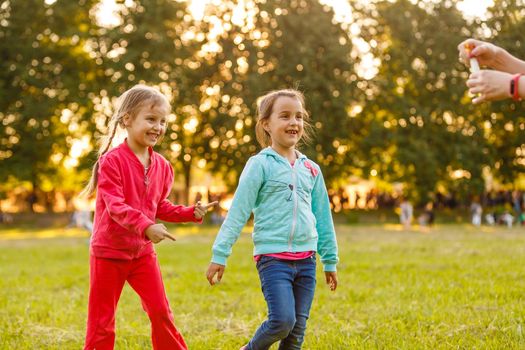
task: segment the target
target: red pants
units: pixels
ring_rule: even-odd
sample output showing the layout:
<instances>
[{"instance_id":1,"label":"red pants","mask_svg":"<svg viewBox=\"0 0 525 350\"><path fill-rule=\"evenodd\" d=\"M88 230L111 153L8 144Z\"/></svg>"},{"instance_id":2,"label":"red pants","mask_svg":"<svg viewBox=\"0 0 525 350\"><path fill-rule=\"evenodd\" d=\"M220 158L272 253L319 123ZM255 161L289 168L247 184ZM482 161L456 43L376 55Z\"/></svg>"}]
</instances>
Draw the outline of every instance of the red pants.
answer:
<instances>
[{"instance_id":1,"label":"red pants","mask_svg":"<svg viewBox=\"0 0 525 350\"><path fill-rule=\"evenodd\" d=\"M151 322L153 348L157 350L165 349L176 350L188 350L183 338L176 328L166 295L158 262L155 253L132 260L123 260L99 258L90 256L90 289L86 341L84 350L105 350L114 348L115 334L115 316L117 304L126 280L140 297L144 309L148 315Z\"/></svg>"}]
</instances>

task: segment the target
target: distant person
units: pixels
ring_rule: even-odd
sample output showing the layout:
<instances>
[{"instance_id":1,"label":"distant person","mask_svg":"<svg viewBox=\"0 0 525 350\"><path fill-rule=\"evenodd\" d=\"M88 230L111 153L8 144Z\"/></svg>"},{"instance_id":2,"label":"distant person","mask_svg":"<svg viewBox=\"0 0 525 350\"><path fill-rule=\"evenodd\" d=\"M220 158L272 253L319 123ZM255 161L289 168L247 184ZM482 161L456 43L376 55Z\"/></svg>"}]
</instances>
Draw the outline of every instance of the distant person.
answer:
<instances>
[{"instance_id":1,"label":"distant person","mask_svg":"<svg viewBox=\"0 0 525 350\"><path fill-rule=\"evenodd\" d=\"M420 216L418 217L418 221L421 226L432 226L434 222L435 219L434 206L432 202L428 202L425 206L424 210Z\"/></svg>"},{"instance_id":2,"label":"distant person","mask_svg":"<svg viewBox=\"0 0 525 350\"><path fill-rule=\"evenodd\" d=\"M481 205L478 200L474 200L471 204L470 208L471 216L471 221L473 225L478 227L481 225L483 209Z\"/></svg>"},{"instance_id":3,"label":"distant person","mask_svg":"<svg viewBox=\"0 0 525 350\"><path fill-rule=\"evenodd\" d=\"M496 224L496 220L495 218L496 216L494 212L492 211L485 215L485 220L488 225L492 226Z\"/></svg>"},{"instance_id":4,"label":"distant person","mask_svg":"<svg viewBox=\"0 0 525 350\"><path fill-rule=\"evenodd\" d=\"M76 209L73 213L69 224L68 227L78 227L82 228L86 230L91 234L93 230L93 223L91 217L91 212L88 210L80 210Z\"/></svg>"},{"instance_id":5,"label":"distant person","mask_svg":"<svg viewBox=\"0 0 525 350\"><path fill-rule=\"evenodd\" d=\"M506 226L510 228L511 227L512 227L514 219L514 216L507 211L509 210L505 210L500 216L499 219L498 219L501 224Z\"/></svg>"},{"instance_id":6,"label":"distant person","mask_svg":"<svg viewBox=\"0 0 525 350\"><path fill-rule=\"evenodd\" d=\"M517 101L525 98L525 61L515 57L502 48L490 43L472 39L467 39L458 45L459 55L460 60L471 67L470 58L476 59L480 66L487 66L489 70L482 69L471 73L467 82L470 93L479 95L473 99L473 103L477 104L485 101L493 101L511 98Z\"/></svg>"},{"instance_id":7,"label":"distant person","mask_svg":"<svg viewBox=\"0 0 525 350\"><path fill-rule=\"evenodd\" d=\"M220 206L216 206L212 212L210 216L210 217L212 224L217 225L221 225L223 222L225 218L225 216L221 207Z\"/></svg>"},{"instance_id":8,"label":"distant person","mask_svg":"<svg viewBox=\"0 0 525 350\"><path fill-rule=\"evenodd\" d=\"M258 116L256 126L257 139L264 149L248 161L240 177L231 207L213 245L213 255L207 273L207 279L212 286L216 283L215 275L220 282L224 272L227 258L252 212L254 216L254 256L268 310L268 319L262 323L249 342L243 349L269 349L275 342L280 342L280 349L301 349L316 285L316 254L319 254L324 267L326 282L332 291L336 290L338 284L336 269L338 258L336 238L327 191L319 166L297 150L296 145L304 136L308 118L301 92L289 89L270 92L258 100Z\"/></svg>"},{"instance_id":9,"label":"distant person","mask_svg":"<svg viewBox=\"0 0 525 350\"><path fill-rule=\"evenodd\" d=\"M524 224L525 226L525 212L522 211L520 214L519 218L518 219L518 223L523 226Z\"/></svg>"},{"instance_id":10,"label":"distant person","mask_svg":"<svg viewBox=\"0 0 525 350\"><path fill-rule=\"evenodd\" d=\"M3 224L9 224L13 223L13 216L10 214L5 212L0 209L0 223Z\"/></svg>"},{"instance_id":11,"label":"distant person","mask_svg":"<svg viewBox=\"0 0 525 350\"><path fill-rule=\"evenodd\" d=\"M522 197L520 192L518 191L513 191L512 194L512 208L518 224L522 224Z\"/></svg>"},{"instance_id":12,"label":"distant person","mask_svg":"<svg viewBox=\"0 0 525 350\"><path fill-rule=\"evenodd\" d=\"M115 338L115 311L123 287L126 280L140 297L144 309L150 318L153 349L187 349L184 339L175 327L173 315L168 303L157 258L152 244L167 239L176 241L163 224L156 224L156 219L172 222L201 222L208 209L213 203L188 207L173 204L167 200L174 178L174 172L169 162L152 149L165 132L170 105L165 96L153 88L137 84L120 97L117 111L110 120L109 134L103 140L90 182L82 194L89 195L97 191L94 228L90 246L90 289L85 350L100 349L113 349ZM113 150L109 149L118 125L127 130L127 139Z\"/></svg>"},{"instance_id":13,"label":"distant person","mask_svg":"<svg viewBox=\"0 0 525 350\"><path fill-rule=\"evenodd\" d=\"M413 218L413 207L412 205L406 197L401 198L399 218L401 223L405 229L409 229L411 225Z\"/></svg>"}]
</instances>

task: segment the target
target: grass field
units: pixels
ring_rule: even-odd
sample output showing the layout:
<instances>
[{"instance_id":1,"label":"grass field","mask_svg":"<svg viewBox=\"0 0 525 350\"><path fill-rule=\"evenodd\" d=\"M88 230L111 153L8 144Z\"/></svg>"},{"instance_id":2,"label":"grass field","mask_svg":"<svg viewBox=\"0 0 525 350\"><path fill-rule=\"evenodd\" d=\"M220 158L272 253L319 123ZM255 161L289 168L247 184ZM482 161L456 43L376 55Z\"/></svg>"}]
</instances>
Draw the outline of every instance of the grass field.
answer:
<instances>
[{"instance_id":1,"label":"grass field","mask_svg":"<svg viewBox=\"0 0 525 350\"><path fill-rule=\"evenodd\" d=\"M330 292L325 284L319 267L317 291L308 326L304 349L524 349L525 303L525 228L476 228L459 225L442 225L427 231L402 232L399 226L338 226L338 240L340 249L339 286L335 293ZM85 330L88 283L88 239L78 230L21 230L0 228L0 349L81 349ZM265 316L266 310L254 264L251 258L251 242L248 234L243 234L235 247L222 283L216 287L209 287L204 275L210 256L210 249L216 229L211 227L195 228L190 226L171 230L180 238L176 243L164 242L157 246L169 298L179 330L183 333L191 349L237 349L247 342ZM117 314L117 349L150 349L149 322L134 292L126 285Z\"/></svg>"}]
</instances>

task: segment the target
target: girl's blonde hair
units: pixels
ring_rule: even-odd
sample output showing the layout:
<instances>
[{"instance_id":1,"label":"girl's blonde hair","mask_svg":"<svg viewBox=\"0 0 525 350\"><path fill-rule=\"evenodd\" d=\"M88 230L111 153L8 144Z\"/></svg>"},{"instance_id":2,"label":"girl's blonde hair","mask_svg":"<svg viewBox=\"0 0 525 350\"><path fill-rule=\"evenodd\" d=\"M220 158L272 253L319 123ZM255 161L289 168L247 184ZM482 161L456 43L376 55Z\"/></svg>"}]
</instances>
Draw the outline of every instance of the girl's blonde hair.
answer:
<instances>
[{"instance_id":1,"label":"girl's blonde hair","mask_svg":"<svg viewBox=\"0 0 525 350\"><path fill-rule=\"evenodd\" d=\"M257 141L263 148L271 146L271 135L263 128L263 123L270 118L276 101L280 97L285 97L296 98L300 102L303 109L303 135L301 139L302 142L306 143L310 141L312 131L309 122L309 115L305 108L305 99L303 93L295 89L283 89L272 91L262 96L257 99L257 120L255 128Z\"/></svg>"},{"instance_id":2,"label":"girl's blonde hair","mask_svg":"<svg viewBox=\"0 0 525 350\"><path fill-rule=\"evenodd\" d=\"M124 122L124 116L129 115L132 120L136 117L141 108L150 103L151 109L155 106L162 105L166 107L167 113L169 113L171 107L169 102L163 94L154 88L144 85L138 85L134 86L122 94L118 99L116 112L112 116L109 122L108 129L108 134L101 137L99 143L99 147L97 160L94 165L92 170L92 174L89 182L79 196L89 196L94 193L97 185L99 164L100 157L106 153L110 148L118 126L125 129Z\"/></svg>"}]
</instances>

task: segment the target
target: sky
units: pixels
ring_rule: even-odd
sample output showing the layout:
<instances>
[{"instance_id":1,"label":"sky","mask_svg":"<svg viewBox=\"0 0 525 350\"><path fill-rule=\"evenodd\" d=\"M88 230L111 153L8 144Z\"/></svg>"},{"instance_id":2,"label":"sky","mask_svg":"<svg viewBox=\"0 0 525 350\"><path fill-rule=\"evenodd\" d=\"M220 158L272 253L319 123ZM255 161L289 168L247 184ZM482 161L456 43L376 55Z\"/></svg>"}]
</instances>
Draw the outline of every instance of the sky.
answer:
<instances>
[{"instance_id":1,"label":"sky","mask_svg":"<svg viewBox=\"0 0 525 350\"><path fill-rule=\"evenodd\" d=\"M466 18L484 18L488 7L493 5L493 0L464 0L458 3L458 9L464 13ZM115 0L102 0L99 6L96 14L99 24L109 26L118 25L119 20L116 14L119 8ZM332 6L339 20L345 20L350 14L350 7L347 1L337 0L320 0L321 3ZM208 4L218 0L187 0L190 4L190 10L195 17L201 17L207 3ZM44 0L49 4L56 2L56 0ZM132 0L126 0L125 2L132 2ZM440 1L438 0L428 0L431 1Z\"/></svg>"}]
</instances>

